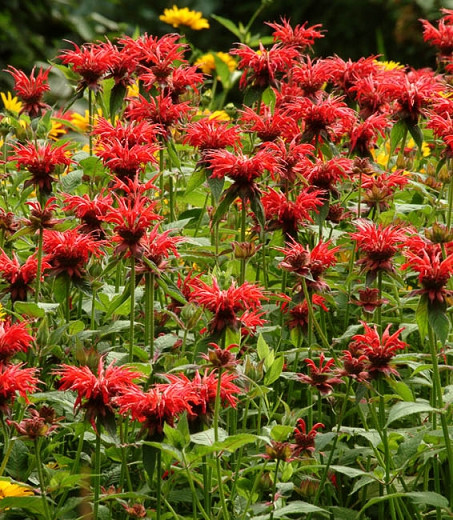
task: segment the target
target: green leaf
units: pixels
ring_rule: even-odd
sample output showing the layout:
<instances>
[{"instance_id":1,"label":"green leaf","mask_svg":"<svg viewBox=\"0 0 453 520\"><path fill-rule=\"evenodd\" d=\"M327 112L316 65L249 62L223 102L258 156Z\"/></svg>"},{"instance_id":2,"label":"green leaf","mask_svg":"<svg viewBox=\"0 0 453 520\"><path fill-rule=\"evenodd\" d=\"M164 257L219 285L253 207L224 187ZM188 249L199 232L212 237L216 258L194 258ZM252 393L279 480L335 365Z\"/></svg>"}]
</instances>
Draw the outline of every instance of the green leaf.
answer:
<instances>
[{"instance_id":1,"label":"green leaf","mask_svg":"<svg viewBox=\"0 0 453 520\"><path fill-rule=\"evenodd\" d=\"M171 161L172 166L174 166L180 170L181 169L181 165L180 160L177 153L174 142L172 140L168 140L170 141L167 141L167 146L166 146L169 157Z\"/></svg>"},{"instance_id":2,"label":"green leaf","mask_svg":"<svg viewBox=\"0 0 453 520\"><path fill-rule=\"evenodd\" d=\"M262 94L262 90L252 87L250 87L246 89L244 96L243 104L247 106L251 107L260 100Z\"/></svg>"},{"instance_id":3,"label":"green leaf","mask_svg":"<svg viewBox=\"0 0 453 520\"><path fill-rule=\"evenodd\" d=\"M399 402L392 406L389 413L387 424L387 426L393 422L413 414L420 413L427 413L436 412L437 410L432 407L429 403L417 401L418 402Z\"/></svg>"},{"instance_id":4,"label":"green leaf","mask_svg":"<svg viewBox=\"0 0 453 520\"><path fill-rule=\"evenodd\" d=\"M189 194L191 192L203 184L203 183L206 179L206 172L204 168L196 168L192 173L187 182L186 190L185 191L185 195Z\"/></svg>"},{"instance_id":5,"label":"green leaf","mask_svg":"<svg viewBox=\"0 0 453 520\"><path fill-rule=\"evenodd\" d=\"M16 497L8 497L2 498L1 502L1 506L2 510L16 508L26 510L30 512L35 514L44 515L43 503L40 496L18 496Z\"/></svg>"},{"instance_id":6,"label":"green leaf","mask_svg":"<svg viewBox=\"0 0 453 520\"><path fill-rule=\"evenodd\" d=\"M191 441L195 444L207 446L211 446L215 443L214 436L214 429L212 428L207 430L197 433L191 435L190 437ZM228 435L226 431L221 428L219 428L218 432L220 441L226 439Z\"/></svg>"},{"instance_id":7,"label":"green leaf","mask_svg":"<svg viewBox=\"0 0 453 520\"><path fill-rule=\"evenodd\" d=\"M242 36L241 32L237 26L230 20L226 18L213 14L211 14L211 17L231 32L238 38L241 40Z\"/></svg>"},{"instance_id":8,"label":"green leaf","mask_svg":"<svg viewBox=\"0 0 453 520\"><path fill-rule=\"evenodd\" d=\"M79 169L71 171L66 175L61 177L60 180L63 190L68 193L72 193L82 182L84 172Z\"/></svg>"},{"instance_id":9,"label":"green leaf","mask_svg":"<svg viewBox=\"0 0 453 520\"><path fill-rule=\"evenodd\" d=\"M151 481L152 481L153 476L157 460L158 448L147 444L143 444L142 449L142 453L143 465Z\"/></svg>"},{"instance_id":10,"label":"green leaf","mask_svg":"<svg viewBox=\"0 0 453 520\"><path fill-rule=\"evenodd\" d=\"M126 87L120 83L112 88L110 96L109 111L110 109L110 117L117 115L120 112L122 105L126 92Z\"/></svg>"},{"instance_id":11,"label":"green leaf","mask_svg":"<svg viewBox=\"0 0 453 520\"><path fill-rule=\"evenodd\" d=\"M417 124L413 125L408 125L408 130L418 147L421 149L423 142L423 134L420 128Z\"/></svg>"},{"instance_id":12,"label":"green leaf","mask_svg":"<svg viewBox=\"0 0 453 520\"><path fill-rule=\"evenodd\" d=\"M89 157L80 161L79 164L82 168L85 175L90 176L94 176L104 172L104 168L102 162L98 157L94 156L89 156Z\"/></svg>"},{"instance_id":13,"label":"green leaf","mask_svg":"<svg viewBox=\"0 0 453 520\"><path fill-rule=\"evenodd\" d=\"M206 180L211 191L211 193L214 198L215 202L218 202L221 196L223 189L225 181L225 179L223 178L213 178L208 176Z\"/></svg>"},{"instance_id":14,"label":"green leaf","mask_svg":"<svg viewBox=\"0 0 453 520\"><path fill-rule=\"evenodd\" d=\"M250 197L250 204L251 208L254 213L257 220L260 225L262 230L264 230L265 226L265 213L258 193L253 192L253 193Z\"/></svg>"},{"instance_id":15,"label":"green leaf","mask_svg":"<svg viewBox=\"0 0 453 520\"><path fill-rule=\"evenodd\" d=\"M7 468L7 472L10 476L19 481L23 482L27 480L29 475L29 458L30 452L28 448L24 442L20 440L16 440L13 445L10 457L8 460Z\"/></svg>"},{"instance_id":16,"label":"green leaf","mask_svg":"<svg viewBox=\"0 0 453 520\"><path fill-rule=\"evenodd\" d=\"M448 337L450 325L449 319L446 315L445 310L445 305L436 302L432 303L428 303L428 321L437 336L444 346Z\"/></svg>"},{"instance_id":17,"label":"green leaf","mask_svg":"<svg viewBox=\"0 0 453 520\"><path fill-rule=\"evenodd\" d=\"M282 355L275 359L270 368L266 373L264 379L264 383L266 386L270 385L277 380L280 376L282 372L284 364L284 356Z\"/></svg>"},{"instance_id":18,"label":"green leaf","mask_svg":"<svg viewBox=\"0 0 453 520\"><path fill-rule=\"evenodd\" d=\"M428 333L429 322L428 319L428 298L426 294L423 294L421 298L417 307L415 316L416 320L418 326L421 339L424 340Z\"/></svg>"},{"instance_id":19,"label":"green leaf","mask_svg":"<svg viewBox=\"0 0 453 520\"><path fill-rule=\"evenodd\" d=\"M329 516L329 514L326 510L319 507L306 502L296 500L285 506L279 509L274 512L274 518L282 518L289 514L304 514L314 512Z\"/></svg>"},{"instance_id":20,"label":"green leaf","mask_svg":"<svg viewBox=\"0 0 453 520\"><path fill-rule=\"evenodd\" d=\"M263 337L261 333L260 333L258 337L257 343L257 347L256 347L259 360L265 360L269 354L270 350L270 349Z\"/></svg>"},{"instance_id":21,"label":"green leaf","mask_svg":"<svg viewBox=\"0 0 453 520\"><path fill-rule=\"evenodd\" d=\"M390 155L392 155L399 142L401 141L405 133L407 127L406 126L404 122L400 120L393 127L391 131L390 138Z\"/></svg>"},{"instance_id":22,"label":"green leaf","mask_svg":"<svg viewBox=\"0 0 453 520\"><path fill-rule=\"evenodd\" d=\"M409 497L414 504L421 505L428 505L441 508L447 509L449 505L447 498L437 493L428 491L422 492L409 492L405 493L405 496Z\"/></svg>"},{"instance_id":23,"label":"green leaf","mask_svg":"<svg viewBox=\"0 0 453 520\"><path fill-rule=\"evenodd\" d=\"M27 316L41 318L45 317L45 311L41 308L35 303L29 302L20 302L18 301L14 303L14 309L16 313Z\"/></svg>"},{"instance_id":24,"label":"green leaf","mask_svg":"<svg viewBox=\"0 0 453 520\"><path fill-rule=\"evenodd\" d=\"M215 62L216 72L218 75L222 84L225 86L223 87L228 87L228 86L230 82L230 71L228 65L216 54L218 53L213 53L214 60Z\"/></svg>"},{"instance_id":25,"label":"green leaf","mask_svg":"<svg viewBox=\"0 0 453 520\"><path fill-rule=\"evenodd\" d=\"M351 478L361 477L365 476L369 476L369 473L367 473L359 469L347 466L337 465L332 465L330 468L334 471L345 475Z\"/></svg>"},{"instance_id":26,"label":"green leaf","mask_svg":"<svg viewBox=\"0 0 453 520\"><path fill-rule=\"evenodd\" d=\"M237 197L237 193L236 189L231 189L231 186L225 193L223 198L217 208L212 220L213 225L217 224L222 218L229 209L231 205L236 198Z\"/></svg>"},{"instance_id":27,"label":"green leaf","mask_svg":"<svg viewBox=\"0 0 453 520\"><path fill-rule=\"evenodd\" d=\"M269 85L264 91L262 95L262 102L273 110L275 106L276 100L276 96L274 91Z\"/></svg>"},{"instance_id":28,"label":"green leaf","mask_svg":"<svg viewBox=\"0 0 453 520\"><path fill-rule=\"evenodd\" d=\"M396 381L392 379L389 379L388 382L389 384L396 393L405 401L411 402L415 402L415 398L409 386L405 383L401 381Z\"/></svg>"},{"instance_id":29,"label":"green leaf","mask_svg":"<svg viewBox=\"0 0 453 520\"><path fill-rule=\"evenodd\" d=\"M293 432L294 428L293 426L287 425L280 425L276 424L278 425L273 426L270 433L271 438L276 441L281 442L286 441L291 433Z\"/></svg>"}]
</instances>

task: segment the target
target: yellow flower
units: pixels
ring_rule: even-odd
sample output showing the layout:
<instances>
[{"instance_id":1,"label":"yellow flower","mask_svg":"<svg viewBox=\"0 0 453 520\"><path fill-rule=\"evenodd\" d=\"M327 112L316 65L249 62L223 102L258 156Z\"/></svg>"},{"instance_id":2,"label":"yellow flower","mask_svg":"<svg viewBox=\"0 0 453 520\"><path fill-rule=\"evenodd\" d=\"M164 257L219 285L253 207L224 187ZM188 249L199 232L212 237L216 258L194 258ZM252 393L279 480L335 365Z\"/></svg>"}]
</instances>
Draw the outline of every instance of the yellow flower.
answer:
<instances>
[{"instance_id":1,"label":"yellow flower","mask_svg":"<svg viewBox=\"0 0 453 520\"><path fill-rule=\"evenodd\" d=\"M83 133L88 132L89 128L89 111L86 109L83 115L76 112L71 113L70 123L79 129L80 132ZM102 110L98 108L98 113L94 115L94 123L98 117L102 115Z\"/></svg>"},{"instance_id":2,"label":"yellow flower","mask_svg":"<svg viewBox=\"0 0 453 520\"><path fill-rule=\"evenodd\" d=\"M226 111L222 110L217 110L212 112L208 109L205 109L205 110L197 112L197 116L206 116L210 119L215 119L223 121L227 121L231 120L231 118Z\"/></svg>"},{"instance_id":3,"label":"yellow flower","mask_svg":"<svg viewBox=\"0 0 453 520\"><path fill-rule=\"evenodd\" d=\"M397 62L393 61L380 61L376 60L376 63L384 69L387 70L399 70L404 69L404 66Z\"/></svg>"},{"instance_id":4,"label":"yellow flower","mask_svg":"<svg viewBox=\"0 0 453 520\"><path fill-rule=\"evenodd\" d=\"M211 74L215 71L216 67L215 59L213 53L205 54L196 60L195 65L196 66L201 69L203 73L207 74ZM234 71L236 67L236 62L229 53L220 52L216 52L215 55L223 61L227 65L230 72Z\"/></svg>"},{"instance_id":5,"label":"yellow flower","mask_svg":"<svg viewBox=\"0 0 453 520\"><path fill-rule=\"evenodd\" d=\"M187 26L194 30L209 29L209 24L208 20L202 17L202 13L197 11L191 11L186 7L181 9L174 5L171 9L165 9L163 15L160 15L160 20L177 28L181 26Z\"/></svg>"},{"instance_id":6,"label":"yellow flower","mask_svg":"<svg viewBox=\"0 0 453 520\"><path fill-rule=\"evenodd\" d=\"M0 480L0 500L6 497L16 497L33 495L33 491L28 487L21 485L12 483L6 480Z\"/></svg>"},{"instance_id":7,"label":"yellow flower","mask_svg":"<svg viewBox=\"0 0 453 520\"><path fill-rule=\"evenodd\" d=\"M127 97L139 97L140 89L139 91L139 86L138 82L135 82L127 87Z\"/></svg>"},{"instance_id":8,"label":"yellow flower","mask_svg":"<svg viewBox=\"0 0 453 520\"><path fill-rule=\"evenodd\" d=\"M17 97L13 97L10 91L5 94L4 92L0 92L0 96L3 102L4 107L7 111L12 112L16 114L19 114L23 106L22 102L19 101Z\"/></svg>"},{"instance_id":9,"label":"yellow flower","mask_svg":"<svg viewBox=\"0 0 453 520\"><path fill-rule=\"evenodd\" d=\"M66 131L61 123L53 119L51 121L51 128L48 134L49 138L54 140L57 141L60 135L62 135L66 133Z\"/></svg>"},{"instance_id":10,"label":"yellow flower","mask_svg":"<svg viewBox=\"0 0 453 520\"><path fill-rule=\"evenodd\" d=\"M5 318L6 313L4 309L4 308L0 302L0 321L4 321L4 316Z\"/></svg>"}]
</instances>

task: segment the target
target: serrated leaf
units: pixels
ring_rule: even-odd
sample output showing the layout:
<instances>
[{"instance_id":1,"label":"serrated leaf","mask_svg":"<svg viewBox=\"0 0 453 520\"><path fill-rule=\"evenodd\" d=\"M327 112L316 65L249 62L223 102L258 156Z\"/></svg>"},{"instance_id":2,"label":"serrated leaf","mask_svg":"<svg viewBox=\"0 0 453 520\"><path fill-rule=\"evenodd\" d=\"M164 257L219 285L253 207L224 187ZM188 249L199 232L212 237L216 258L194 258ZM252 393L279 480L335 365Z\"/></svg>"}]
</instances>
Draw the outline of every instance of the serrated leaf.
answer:
<instances>
[{"instance_id":1,"label":"serrated leaf","mask_svg":"<svg viewBox=\"0 0 453 520\"><path fill-rule=\"evenodd\" d=\"M434 507L448 508L449 504L447 498L437 493L429 491L422 492L408 492L404 494L408 497L416 504L423 505L430 505Z\"/></svg>"},{"instance_id":2,"label":"serrated leaf","mask_svg":"<svg viewBox=\"0 0 453 520\"><path fill-rule=\"evenodd\" d=\"M405 383L401 381L397 381L390 379L388 381L389 384L396 393L405 401L411 402L415 402L415 398L409 386Z\"/></svg>"},{"instance_id":3,"label":"serrated leaf","mask_svg":"<svg viewBox=\"0 0 453 520\"><path fill-rule=\"evenodd\" d=\"M262 230L264 230L265 226L265 213L258 193L253 193L250 198L250 205L253 212L254 213L257 220L260 225Z\"/></svg>"},{"instance_id":4,"label":"serrated leaf","mask_svg":"<svg viewBox=\"0 0 453 520\"><path fill-rule=\"evenodd\" d=\"M369 476L369 473L363 471L352 467L340 465L331 465L330 467L332 470L345 475L351 478L361 477L365 476Z\"/></svg>"},{"instance_id":5,"label":"serrated leaf","mask_svg":"<svg viewBox=\"0 0 453 520\"><path fill-rule=\"evenodd\" d=\"M274 425L271 430L270 435L273 440L281 442L287 440L290 434L294 431L294 427L289 425Z\"/></svg>"},{"instance_id":6,"label":"serrated leaf","mask_svg":"<svg viewBox=\"0 0 453 520\"><path fill-rule=\"evenodd\" d=\"M387 422L387 426L393 422L413 414L420 413L430 413L438 411L432 407L429 403L423 402L399 402L392 406L390 410Z\"/></svg>"},{"instance_id":7,"label":"serrated leaf","mask_svg":"<svg viewBox=\"0 0 453 520\"><path fill-rule=\"evenodd\" d=\"M29 302L22 302L18 301L14 303L14 308L15 312L22 315L41 318L45 316L45 311L41 308L35 303Z\"/></svg>"},{"instance_id":8,"label":"serrated leaf","mask_svg":"<svg viewBox=\"0 0 453 520\"><path fill-rule=\"evenodd\" d=\"M423 142L423 134L420 128L417 124L413 125L408 125L408 130L418 147L421 149Z\"/></svg>"},{"instance_id":9,"label":"serrated leaf","mask_svg":"<svg viewBox=\"0 0 453 520\"><path fill-rule=\"evenodd\" d=\"M181 169L181 165L180 160L177 153L174 142L172 140L168 140L166 146L168 155L171 161L172 166L176 167L180 170Z\"/></svg>"},{"instance_id":10,"label":"serrated leaf","mask_svg":"<svg viewBox=\"0 0 453 520\"><path fill-rule=\"evenodd\" d=\"M82 170L78 169L69 172L68 174L61 177L60 180L63 190L68 193L72 193L82 182L82 180L84 173Z\"/></svg>"},{"instance_id":11,"label":"serrated leaf","mask_svg":"<svg viewBox=\"0 0 453 520\"><path fill-rule=\"evenodd\" d=\"M450 323L444 309L445 306L441 304L428 304L428 321L443 346L444 346L449 334Z\"/></svg>"},{"instance_id":12,"label":"serrated leaf","mask_svg":"<svg viewBox=\"0 0 453 520\"><path fill-rule=\"evenodd\" d=\"M208 176L206 180L211 191L211 193L214 198L215 202L218 202L222 194L225 181L225 179L223 178L213 178Z\"/></svg>"},{"instance_id":13,"label":"serrated leaf","mask_svg":"<svg viewBox=\"0 0 453 520\"><path fill-rule=\"evenodd\" d=\"M212 219L213 225L217 224L227 212L233 202L237 198L237 193L236 189L229 188L225 193L223 198L218 207Z\"/></svg>"},{"instance_id":14,"label":"serrated leaf","mask_svg":"<svg viewBox=\"0 0 453 520\"><path fill-rule=\"evenodd\" d=\"M24 442L20 440L16 440L13 445L9 460L8 459L7 470L8 474L15 479L22 482L26 481L29 475L29 449Z\"/></svg>"},{"instance_id":15,"label":"serrated leaf","mask_svg":"<svg viewBox=\"0 0 453 520\"><path fill-rule=\"evenodd\" d=\"M191 441L195 444L207 446L211 446L215 443L214 433L214 429L212 428L207 430L197 433L191 435L190 437ZM218 431L219 439L222 440L226 439L228 435L226 431L219 427Z\"/></svg>"}]
</instances>

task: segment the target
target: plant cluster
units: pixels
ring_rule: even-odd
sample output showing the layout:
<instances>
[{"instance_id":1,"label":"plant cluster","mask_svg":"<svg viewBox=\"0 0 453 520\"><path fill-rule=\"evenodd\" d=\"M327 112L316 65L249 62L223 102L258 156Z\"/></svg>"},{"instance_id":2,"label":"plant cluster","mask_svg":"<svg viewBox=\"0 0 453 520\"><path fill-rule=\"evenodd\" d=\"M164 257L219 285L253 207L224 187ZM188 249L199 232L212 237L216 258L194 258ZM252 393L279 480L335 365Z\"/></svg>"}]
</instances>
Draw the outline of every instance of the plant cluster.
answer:
<instances>
[{"instance_id":1,"label":"plant cluster","mask_svg":"<svg viewBox=\"0 0 453 520\"><path fill-rule=\"evenodd\" d=\"M453 11L444 9L437 25L422 21L425 40L439 49L437 70L417 70L371 56L348 62L339 57L316 58L311 49L325 33L320 25L292 25L285 19L272 23L273 42L248 46L248 29L217 18L242 39L229 53L218 52L195 58L186 37L172 33L77 45L61 52L52 65L73 85L73 99L62 109L48 106L52 69L35 69L28 75L10 65L15 93L2 93L0 201L0 448L0 517L53 520L146 518L271 520L279 518L359 519L448 518L453 514L452 381L451 320L453 257L453 93L450 74L453 66ZM170 24L199 30L210 26L200 13L174 7L161 17ZM230 90L237 83L243 94L243 106L227 103ZM71 110L83 102L86 113Z\"/></svg>"}]
</instances>

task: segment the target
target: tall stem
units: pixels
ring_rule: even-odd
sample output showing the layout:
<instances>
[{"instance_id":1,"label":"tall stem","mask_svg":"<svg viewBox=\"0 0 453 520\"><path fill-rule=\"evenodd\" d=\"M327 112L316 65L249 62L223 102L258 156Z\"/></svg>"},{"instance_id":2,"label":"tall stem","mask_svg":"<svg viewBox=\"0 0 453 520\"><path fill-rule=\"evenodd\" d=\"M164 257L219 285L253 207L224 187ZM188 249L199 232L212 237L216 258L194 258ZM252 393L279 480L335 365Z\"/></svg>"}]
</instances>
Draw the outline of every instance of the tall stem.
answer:
<instances>
[{"instance_id":1,"label":"tall stem","mask_svg":"<svg viewBox=\"0 0 453 520\"><path fill-rule=\"evenodd\" d=\"M278 473L281 460L277 458L276 464L274 477L274 481L272 486L271 507L272 508L270 514L269 520L273 520L274 518L275 504L276 486L277 488Z\"/></svg>"},{"instance_id":2,"label":"tall stem","mask_svg":"<svg viewBox=\"0 0 453 520\"><path fill-rule=\"evenodd\" d=\"M243 200L241 212L241 239L240 237L241 244L245 244L246 228L246 207ZM240 259L240 280L239 282L241 286L245 281L246 258L242 257Z\"/></svg>"},{"instance_id":3,"label":"tall stem","mask_svg":"<svg viewBox=\"0 0 453 520\"><path fill-rule=\"evenodd\" d=\"M214 414L214 436L215 442L219 442L219 419L221 399L221 383L223 370L220 366L218 373L217 389L216 394ZM215 459L216 457L216 465L218 485L222 514L224 520L228 520L229 516L223 487L222 475L221 460L220 454L217 453Z\"/></svg>"},{"instance_id":4,"label":"tall stem","mask_svg":"<svg viewBox=\"0 0 453 520\"><path fill-rule=\"evenodd\" d=\"M93 141L92 134L94 118L93 97L93 91L90 89L88 89L88 100L89 122L89 155L92 156L93 154Z\"/></svg>"},{"instance_id":5,"label":"tall stem","mask_svg":"<svg viewBox=\"0 0 453 520\"><path fill-rule=\"evenodd\" d=\"M43 245L43 229L41 228L39 229L38 240L37 263L36 281L35 294L35 303L38 303L40 298L41 276L42 267Z\"/></svg>"},{"instance_id":6,"label":"tall stem","mask_svg":"<svg viewBox=\"0 0 453 520\"><path fill-rule=\"evenodd\" d=\"M93 488L93 518L96 519L98 518L99 503L100 489L101 467L101 428L102 428L100 420L97 420L97 427L95 449L94 471Z\"/></svg>"},{"instance_id":7,"label":"tall stem","mask_svg":"<svg viewBox=\"0 0 453 520\"><path fill-rule=\"evenodd\" d=\"M451 229L450 228L452 216L453 202L453 180L451 168L451 161L450 159L447 163L449 171L450 177L449 181L448 200L448 208L446 222L447 230Z\"/></svg>"},{"instance_id":8,"label":"tall stem","mask_svg":"<svg viewBox=\"0 0 453 520\"><path fill-rule=\"evenodd\" d=\"M154 331L155 327L154 314L154 306L155 296L154 292L155 282L155 275L152 271L145 274L145 346L149 345L150 353L150 361L153 362L154 356Z\"/></svg>"},{"instance_id":9,"label":"tall stem","mask_svg":"<svg viewBox=\"0 0 453 520\"><path fill-rule=\"evenodd\" d=\"M133 353L135 338L135 280L136 276L135 270L136 264L134 255L131 255L130 260L131 260L131 264L130 281L131 287L130 291L131 295L130 325L129 342L129 362L133 362Z\"/></svg>"},{"instance_id":10,"label":"tall stem","mask_svg":"<svg viewBox=\"0 0 453 520\"><path fill-rule=\"evenodd\" d=\"M47 520L51 520L51 516L47 500L45 480L41 457L41 453L42 437L34 438L34 442L36 461L37 469L39 481L44 512L44 516Z\"/></svg>"}]
</instances>

